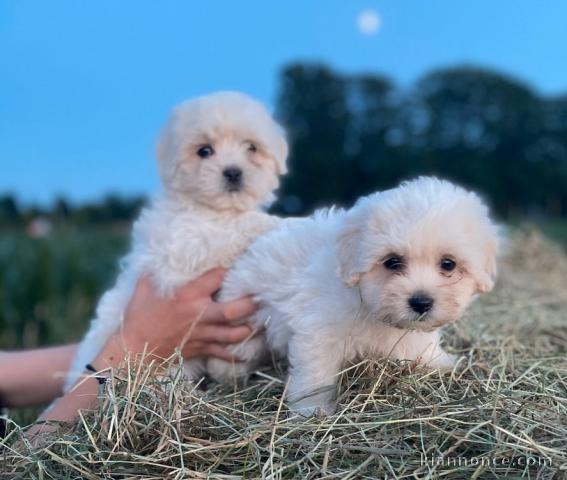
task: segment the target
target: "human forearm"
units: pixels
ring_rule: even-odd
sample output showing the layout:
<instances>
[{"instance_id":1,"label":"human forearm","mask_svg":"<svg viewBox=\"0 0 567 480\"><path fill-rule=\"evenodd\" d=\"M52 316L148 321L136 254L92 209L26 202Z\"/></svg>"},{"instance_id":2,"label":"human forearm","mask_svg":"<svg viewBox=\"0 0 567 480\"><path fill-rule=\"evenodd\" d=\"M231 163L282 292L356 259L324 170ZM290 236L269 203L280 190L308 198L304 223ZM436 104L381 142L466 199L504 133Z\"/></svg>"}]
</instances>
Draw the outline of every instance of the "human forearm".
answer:
<instances>
[{"instance_id":1,"label":"human forearm","mask_svg":"<svg viewBox=\"0 0 567 480\"><path fill-rule=\"evenodd\" d=\"M61 395L63 387L65 374L68 370L77 347L75 344L66 346L55 347L19 352L0 352L0 394L6 407L15 407L46 404Z\"/></svg>"}]
</instances>

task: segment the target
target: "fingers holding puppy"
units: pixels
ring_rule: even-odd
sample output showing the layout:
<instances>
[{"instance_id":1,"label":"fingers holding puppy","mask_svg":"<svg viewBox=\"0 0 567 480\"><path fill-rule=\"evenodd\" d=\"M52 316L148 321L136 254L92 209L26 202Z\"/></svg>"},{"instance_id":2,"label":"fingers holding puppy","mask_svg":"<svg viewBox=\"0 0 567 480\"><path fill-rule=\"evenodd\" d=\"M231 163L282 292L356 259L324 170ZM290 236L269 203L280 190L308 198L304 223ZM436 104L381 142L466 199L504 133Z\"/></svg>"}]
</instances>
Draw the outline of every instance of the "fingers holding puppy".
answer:
<instances>
[{"instance_id":1,"label":"fingers holding puppy","mask_svg":"<svg viewBox=\"0 0 567 480\"><path fill-rule=\"evenodd\" d=\"M211 325L204 325L200 328L195 328L190 334L187 339L187 341L205 342L212 342L224 345L239 343L252 335L253 331L251 327L247 325L229 326L218 324L213 324Z\"/></svg>"},{"instance_id":2,"label":"fingers holding puppy","mask_svg":"<svg viewBox=\"0 0 567 480\"><path fill-rule=\"evenodd\" d=\"M182 353L186 359L201 357L212 357L231 362L240 360L227 348L231 345L243 342L257 334L250 326L244 323L249 316L253 314L257 307L251 297L244 297L228 302L216 302L213 298L215 293L220 289L226 270L218 268L204 274L194 281L190 282L179 290L176 295L179 310L187 317L197 317L184 339Z\"/></svg>"},{"instance_id":3,"label":"fingers holding puppy","mask_svg":"<svg viewBox=\"0 0 567 480\"><path fill-rule=\"evenodd\" d=\"M232 301L223 303L211 302L207 307L202 320L209 323L216 323L233 324L241 322L254 313L257 307L257 306L251 297L245 297Z\"/></svg>"},{"instance_id":4,"label":"fingers holding puppy","mask_svg":"<svg viewBox=\"0 0 567 480\"><path fill-rule=\"evenodd\" d=\"M220 343L208 342L189 342L181 349L181 353L186 360L205 357L214 357L231 363L242 361L235 354L230 352L228 346Z\"/></svg>"},{"instance_id":5,"label":"fingers holding puppy","mask_svg":"<svg viewBox=\"0 0 567 480\"><path fill-rule=\"evenodd\" d=\"M215 268L210 270L179 288L176 293L176 297L182 300L193 300L201 298L211 298L220 289L227 270L223 268Z\"/></svg>"},{"instance_id":6,"label":"fingers holding puppy","mask_svg":"<svg viewBox=\"0 0 567 480\"><path fill-rule=\"evenodd\" d=\"M176 293L176 297L179 310L188 314L193 314L197 309L203 323L234 323L242 320L254 313L257 307L251 297L245 297L228 302L221 303L217 302L213 299L214 294L220 289L223 281L226 270L221 268L216 268L209 271L180 288Z\"/></svg>"},{"instance_id":7,"label":"fingers holding puppy","mask_svg":"<svg viewBox=\"0 0 567 480\"><path fill-rule=\"evenodd\" d=\"M210 271L183 286L171 297L161 295L149 277L145 276L139 280L125 313L123 325L118 334L118 341L130 351L137 352L146 349L159 357L167 359L180 345L186 359L212 355L225 359L230 357L223 351L223 346L241 342L252 335L252 329L244 323L245 319L254 312L255 306L251 298L242 298L231 302L223 303L214 302L212 295L220 288L226 270L218 268Z\"/></svg>"}]
</instances>

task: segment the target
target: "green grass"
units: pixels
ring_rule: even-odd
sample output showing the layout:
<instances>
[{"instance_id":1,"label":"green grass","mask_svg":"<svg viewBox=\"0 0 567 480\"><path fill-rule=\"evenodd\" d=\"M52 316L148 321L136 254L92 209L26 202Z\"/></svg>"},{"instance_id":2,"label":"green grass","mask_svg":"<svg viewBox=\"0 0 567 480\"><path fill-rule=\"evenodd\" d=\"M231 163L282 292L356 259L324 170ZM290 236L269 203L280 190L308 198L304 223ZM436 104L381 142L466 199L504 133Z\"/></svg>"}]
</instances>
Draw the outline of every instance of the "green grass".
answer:
<instances>
[{"instance_id":1,"label":"green grass","mask_svg":"<svg viewBox=\"0 0 567 480\"><path fill-rule=\"evenodd\" d=\"M553 240L563 245L567 250L567 221L563 220L543 220L536 223L537 227L546 235Z\"/></svg>"},{"instance_id":2,"label":"green grass","mask_svg":"<svg viewBox=\"0 0 567 480\"><path fill-rule=\"evenodd\" d=\"M34 239L21 232L15 231L5 232L0 235L0 348L26 348L77 341L83 334L101 293L111 285L118 269L118 259L128 247L128 235L123 232L108 230L85 230L63 229L54 232L46 238Z\"/></svg>"}]
</instances>

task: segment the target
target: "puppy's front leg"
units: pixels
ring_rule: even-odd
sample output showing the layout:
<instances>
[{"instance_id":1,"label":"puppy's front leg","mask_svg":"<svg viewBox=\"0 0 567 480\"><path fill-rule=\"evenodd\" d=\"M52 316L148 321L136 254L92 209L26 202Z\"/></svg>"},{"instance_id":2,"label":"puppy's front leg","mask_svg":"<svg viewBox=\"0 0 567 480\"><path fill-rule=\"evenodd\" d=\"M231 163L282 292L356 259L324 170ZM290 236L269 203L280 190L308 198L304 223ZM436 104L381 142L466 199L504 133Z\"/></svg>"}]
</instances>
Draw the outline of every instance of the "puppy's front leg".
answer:
<instances>
[{"instance_id":1,"label":"puppy's front leg","mask_svg":"<svg viewBox=\"0 0 567 480\"><path fill-rule=\"evenodd\" d=\"M399 341L392 351L393 358L402 359L415 360L424 365L430 368L444 370L451 370L456 364L457 357L444 351L440 343L441 339L439 331L427 332L410 331L406 333Z\"/></svg>"},{"instance_id":2,"label":"puppy's front leg","mask_svg":"<svg viewBox=\"0 0 567 480\"><path fill-rule=\"evenodd\" d=\"M335 407L336 388L341 367L344 361L344 345L334 341L324 341L325 336L324 332L318 332L317 336L296 335L292 337L289 347L290 375L288 389L288 394L291 410L307 417L315 415L322 416L334 413Z\"/></svg>"},{"instance_id":3,"label":"puppy's front leg","mask_svg":"<svg viewBox=\"0 0 567 480\"><path fill-rule=\"evenodd\" d=\"M232 363L216 358L209 358L206 362L206 369L210 376L220 383L227 385L242 383L246 383L249 375L261 364L263 359L267 357L268 351L266 340L263 334L246 340L241 343L227 347L228 352L235 355L240 362Z\"/></svg>"}]
</instances>

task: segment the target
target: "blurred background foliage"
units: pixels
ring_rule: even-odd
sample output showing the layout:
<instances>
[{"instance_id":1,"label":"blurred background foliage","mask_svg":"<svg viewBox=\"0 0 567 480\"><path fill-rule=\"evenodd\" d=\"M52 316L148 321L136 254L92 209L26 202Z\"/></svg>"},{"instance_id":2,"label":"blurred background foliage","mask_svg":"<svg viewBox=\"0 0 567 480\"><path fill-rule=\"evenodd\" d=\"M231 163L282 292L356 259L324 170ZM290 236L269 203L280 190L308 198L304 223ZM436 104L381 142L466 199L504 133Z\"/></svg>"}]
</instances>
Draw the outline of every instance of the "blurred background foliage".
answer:
<instances>
[{"instance_id":1,"label":"blurred background foliage","mask_svg":"<svg viewBox=\"0 0 567 480\"><path fill-rule=\"evenodd\" d=\"M434 71L423 77L410 89L400 89L386 77L367 75L342 75L322 65L312 64L295 64L282 71L277 113L289 132L291 143L291 173L284 183L283 193L278 207L282 212L303 214L316 206L337 202L348 205L361 195L380 189L392 187L401 180L424 174L437 174L476 189L484 194L501 217L530 216L563 217L567 215L567 96L544 99L517 79L486 69L463 67Z\"/></svg>"},{"instance_id":2,"label":"blurred background foliage","mask_svg":"<svg viewBox=\"0 0 567 480\"><path fill-rule=\"evenodd\" d=\"M278 201L273 207L274 212L285 215L303 215L319 206L333 204L350 205L360 196L376 190L392 187L401 180L424 174L435 174L454 180L483 194L501 219L513 223L526 218L531 219L557 239L567 239L567 97L544 98L517 79L486 69L463 67L434 71L424 76L410 88L399 88L387 77L376 75L344 75L320 64L297 63L286 67L281 73L276 114L288 130L290 145L290 173L283 183ZM129 226L145 202L143 197L128 198L113 194L97 202L77 206L60 197L50 206L21 205L13 195L0 196L0 348L27 347L72 341L80 338L93 311L98 297L112 282L118 269L118 258L127 250Z\"/></svg>"},{"instance_id":3,"label":"blurred background foliage","mask_svg":"<svg viewBox=\"0 0 567 480\"><path fill-rule=\"evenodd\" d=\"M112 228L95 229L91 227L78 229L71 226L57 228L42 237L31 236L16 229L0 234L0 348L17 348L56 344L80 339L85 332L87 323L92 315L99 295L110 285L118 270L117 260L126 250L128 243L127 230Z\"/></svg>"}]
</instances>

